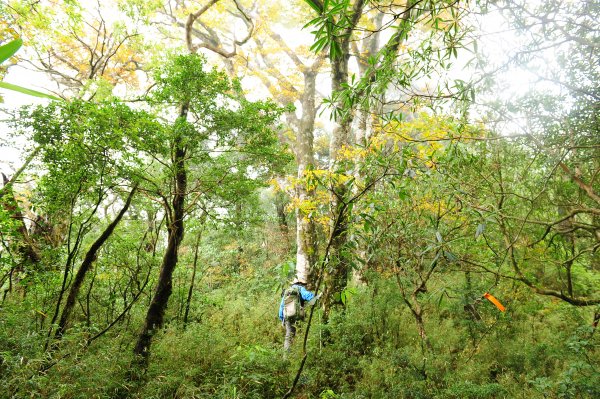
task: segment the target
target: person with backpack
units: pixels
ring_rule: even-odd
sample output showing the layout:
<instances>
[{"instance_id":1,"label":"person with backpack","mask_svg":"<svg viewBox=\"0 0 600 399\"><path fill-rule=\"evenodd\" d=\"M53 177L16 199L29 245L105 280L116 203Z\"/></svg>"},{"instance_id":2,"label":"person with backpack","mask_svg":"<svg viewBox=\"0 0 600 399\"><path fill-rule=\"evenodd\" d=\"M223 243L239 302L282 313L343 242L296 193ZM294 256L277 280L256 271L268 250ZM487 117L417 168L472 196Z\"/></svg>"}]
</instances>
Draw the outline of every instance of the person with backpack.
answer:
<instances>
[{"instance_id":1,"label":"person with backpack","mask_svg":"<svg viewBox=\"0 0 600 399\"><path fill-rule=\"evenodd\" d=\"M289 351L296 332L295 323L299 320L303 320L305 315L305 309L306 305L312 306L321 295L316 295L312 292L306 289L306 282L299 279L295 279L291 286L283 292L279 310L279 317L286 331L285 333L284 350Z\"/></svg>"}]
</instances>

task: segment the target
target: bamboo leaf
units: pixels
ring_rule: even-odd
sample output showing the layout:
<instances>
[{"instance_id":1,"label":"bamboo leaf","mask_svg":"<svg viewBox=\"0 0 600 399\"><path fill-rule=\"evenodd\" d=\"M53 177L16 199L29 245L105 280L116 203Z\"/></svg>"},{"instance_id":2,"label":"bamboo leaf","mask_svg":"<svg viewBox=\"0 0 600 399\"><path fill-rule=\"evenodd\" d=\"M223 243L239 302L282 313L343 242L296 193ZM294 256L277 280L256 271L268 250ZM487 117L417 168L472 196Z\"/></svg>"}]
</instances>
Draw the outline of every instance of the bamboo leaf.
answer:
<instances>
[{"instance_id":1,"label":"bamboo leaf","mask_svg":"<svg viewBox=\"0 0 600 399\"><path fill-rule=\"evenodd\" d=\"M8 59L17 52L22 45L22 39L18 38L4 45L0 46L0 63L2 63Z\"/></svg>"},{"instance_id":2,"label":"bamboo leaf","mask_svg":"<svg viewBox=\"0 0 600 399\"><path fill-rule=\"evenodd\" d=\"M328 39L327 37L323 37L319 39L310 47L310 50L315 52L317 53L323 49L327 44L328 43Z\"/></svg>"},{"instance_id":3,"label":"bamboo leaf","mask_svg":"<svg viewBox=\"0 0 600 399\"><path fill-rule=\"evenodd\" d=\"M318 13L322 13L322 10L319 5L315 1L311 0L305 0L306 3Z\"/></svg>"},{"instance_id":4,"label":"bamboo leaf","mask_svg":"<svg viewBox=\"0 0 600 399\"><path fill-rule=\"evenodd\" d=\"M337 57L341 55L341 49L336 40L332 41L330 51L330 55L332 59L336 59Z\"/></svg>"},{"instance_id":5,"label":"bamboo leaf","mask_svg":"<svg viewBox=\"0 0 600 399\"><path fill-rule=\"evenodd\" d=\"M16 85L4 82L0 82L0 88L2 88L15 91L32 96L51 99L60 101L61 99L58 97L45 93L30 89L26 88Z\"/></svg>"}]
</instances>

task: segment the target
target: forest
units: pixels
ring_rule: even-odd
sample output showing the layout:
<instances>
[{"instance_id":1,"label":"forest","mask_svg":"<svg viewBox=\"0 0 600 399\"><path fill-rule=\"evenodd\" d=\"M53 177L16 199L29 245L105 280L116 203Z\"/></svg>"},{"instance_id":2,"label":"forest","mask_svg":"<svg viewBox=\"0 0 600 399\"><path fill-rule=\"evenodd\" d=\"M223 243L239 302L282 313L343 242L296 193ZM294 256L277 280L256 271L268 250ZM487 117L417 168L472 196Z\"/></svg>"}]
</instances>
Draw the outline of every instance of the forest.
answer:
<instances>
[{"instance_id":1,"label":"forest","mask_svg":"<svg viewBox=\"0 0 600 399\"><path fill-rule=\"evenodd\" d=\"M179 398L266 399L453 398L600 398L600 196L600 3L593 0L297 0L282 3L260 0L5 0L0 3L0 288L0 398Z\"/></svg>"}]
</instances>

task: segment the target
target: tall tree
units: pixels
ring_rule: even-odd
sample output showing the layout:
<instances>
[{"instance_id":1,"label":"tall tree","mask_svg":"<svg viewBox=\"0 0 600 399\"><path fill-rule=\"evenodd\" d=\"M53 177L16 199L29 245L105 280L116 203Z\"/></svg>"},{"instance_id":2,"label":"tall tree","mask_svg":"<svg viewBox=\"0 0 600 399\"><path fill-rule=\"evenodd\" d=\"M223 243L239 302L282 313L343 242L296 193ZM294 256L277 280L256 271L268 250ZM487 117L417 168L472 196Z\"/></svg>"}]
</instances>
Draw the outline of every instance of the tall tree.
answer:
<instances>
[{"instance_id":1,"label":"tall tree","mask_svg":"<svg viewBox=\"0 0 600 399\"><path fill-rule=\"evenodd\" d=\"M138 147L138 139L150 126L154 127L152 118L143 112L136 112L121 104L112 102L99 104L88 102L74 101L70 103L54 103L44 107L40 106L29 112L23 112L21 120L15 124L25 131L29 128L39 149L39 165L45 168L46 173L38 182L33 200L36 211L45 217L36 221L39 227L52 231L52 241L47 237L38 237L40 246L50 249L38 271L55 269L50 254L64 255L65 261L62 282L50 328L54 328L54 322L58 320L63 298L69 288L69 293L55 336L60 337L67 326L80 288L100 249L110 236L128 208L131 197L121 212L92 246L75 275L75 264L86 237L99 221L97 217L102 205L113 195L119 196L119 186L131 182L131 176L142 162L138 154L129 150Z\"/></svg>"},{"instance_id":2,"label":"tall tree","mask_svg":"<svg viewBox=\"0 0 600 399\"><path fill-rule=\"evenodd\" d=\"M235 39L234 24L225 24L215 25L215 15L224 18L223 14L216 14L211 9L218 2L212 1L204 5L178 4L169 8L165 7L162 13L167 16L179 26L185 26L187 48L192 52L203 50L220 57L231 77L239 75L248 75L252 78L256 77L281 106L298 105L298 110L286 112L286 119L295 136L295 140L289 138L284 134L280 134L280 140L293 148L297 163L296 175L283 184L284 190L294 197L296 212L296 277L311 284L315 281L313 267L316 263L318 252L316 229L312 214L313 190L306 186L306 172L315 168L313 142L316 116L319 106L316 102L318 97L316 82L325 60L324 54L314 57L285 40L270 21L275 14L291 24L295 24L295 17L285 15L285 10L275 9L269 4L254 3L251 11L245 9L241 3L236 0L230 13L232 18L242 21L247 30L242 39ZM181 21L181 16L187 9L189 13L185 25ZM300 73L304 78L302 82L290 77ZM212 23L204 22L201 18L204 14L204 21L212 16ZM260 57L250 57L253 52ZM290 74L283 74L288 70L294 71Z\"/></svg>"},{"instance_id":3,"label":"tall tree","mask_svg":"<svg viewBox=\"0 0 600 399\"><path fill-rule=\"evenodd\" d=\"M316 28L313 49L317 51L328 50L332 67L331 78L331 98L327 100L332 108L332 114L336 121L330 144L330 173L345 175L351 172L341 168L337 158L342 149L353 144L350 132L356 111L362 108L368 113L372 104L381 104L382 95L393 89L399 91L399 98L394 100L408 105L418 97L430 99L454 97L455 93L444 93L441 85L433 94L426 89L420 89L417 84L418 80L431 77L436 71L445 67L445 61L454 56L468 29L463 29L461 18L469 11L454 1L409 1L401 3L390 2L383 5L369 4L361 0L351 1L335 1L305 0L318 15L308 23ZM331 260L327 273L324 306L326 315L346 284L349 273L349 264L344 247L347 241L347 221L341 221L333 242ZM395 30L388 39L367 62L369 66L363 69L363 76L351 77L348 64L352 54L350 45L360 30L375 33L387 28ZM331 206L333 215L340 206L344 206L349 194L344 189L344 185L332 186ZM386 15L381 25L364 26L365 20L362 16L368 14L377 22L379 12ZM391 110L394 117L402 117L396 108ZM419 28L423 28L428 33L419 35ZM368 6L373 8L366 12Z\"/></svg>"},{"instance_id":4,"label":"tall tree","mask_svg":"<svg viewBox=\"0 0 600 399\"><path fill-rule=\"evenodd\" d=\"M160 108L171 106L177 110L177 116L168 129L166 139L169 144L169 159L165 161L168 191L164 194L159 185L157 193L166 212L168 239L155 291L146 315L144 325L136 343L134 353L139 356L143 366L147 365L152 337L164 322L165 311L172 292L173 273L178 263L178 251L184 235L184 220L197 203L199 197L191 193L223 193L235 186L257 182L251 171L260 175L270 172L269 162L276 166L278 153L276 139L271 128L280 114L280 110L271 103L251 102L245 100L240 90L239 83L230 81L226 74L215 69L206 72L204 61L200 56L194 54L172 58L155 75L156 85L148 100L153 105Z\"/></svg>"}]
</instances>

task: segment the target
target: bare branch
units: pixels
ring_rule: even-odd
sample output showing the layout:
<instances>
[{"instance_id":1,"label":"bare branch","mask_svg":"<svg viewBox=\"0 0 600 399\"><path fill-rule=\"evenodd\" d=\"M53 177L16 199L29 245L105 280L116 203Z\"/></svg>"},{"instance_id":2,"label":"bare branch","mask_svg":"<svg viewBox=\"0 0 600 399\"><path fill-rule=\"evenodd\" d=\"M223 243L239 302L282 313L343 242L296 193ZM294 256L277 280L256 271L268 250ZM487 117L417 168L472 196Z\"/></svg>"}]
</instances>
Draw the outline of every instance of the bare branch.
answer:
<instances>
[{"instance_id":1,"label":"bare branch","mask_svg":"<svg viewBox=\"0 0 600 399\"><path fill-rule=\"evenodd\" d=\"M220 55L225 58L231 58L237 54L237 47L246 43L251 37L254 31L254 24L237 0L233 0L237 9L241 15L234 15L238 18L242 20L248 29L247 35L241 40L233 39L233 50L225 50L220 46L221 42L215 32L201 22L199 18L219 0L212 0L196 12L189 15L188 19L185 25L186 35L186 43L188 48L191 53L197 52L200 48L204 48L210 51ZM212 38L193 29L194 22L200 23L204 29L211 33ZM198 44L192 44L192 33L203 38L203 42Z\"/></svg>"},{"instance_id":2,"label":"bare branch","mask_svg":"<svg viewBox=\"0 0 600 399\"><path fill-rule=\"evenodd\" d=\"M186 43L188 48L191 53L195 53L198 49L192 43L192 27L196 20L203 14L212 6L220 0L212 0L196 12L190 14L187 21L185 26L186 30Z\"/></svg>"}]
</instances>

